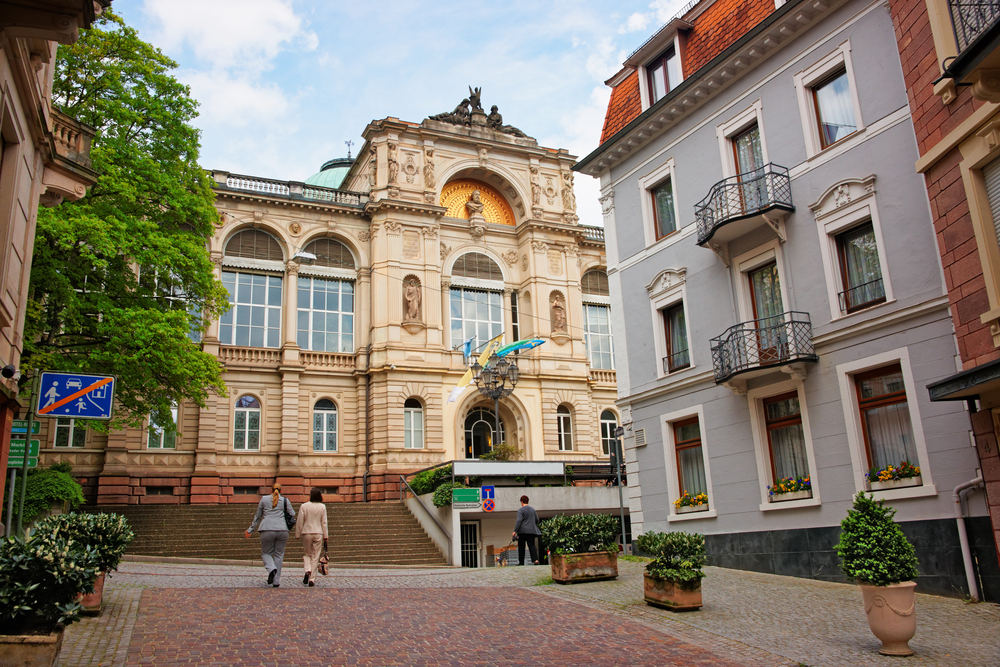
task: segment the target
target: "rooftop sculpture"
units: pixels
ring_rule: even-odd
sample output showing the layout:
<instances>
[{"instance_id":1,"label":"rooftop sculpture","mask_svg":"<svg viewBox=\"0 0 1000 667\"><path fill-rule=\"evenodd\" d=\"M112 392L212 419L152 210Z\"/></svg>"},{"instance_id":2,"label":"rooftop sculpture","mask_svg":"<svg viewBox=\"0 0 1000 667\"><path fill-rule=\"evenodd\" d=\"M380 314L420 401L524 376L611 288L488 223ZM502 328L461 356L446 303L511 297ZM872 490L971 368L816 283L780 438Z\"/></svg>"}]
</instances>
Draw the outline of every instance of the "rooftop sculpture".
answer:
<instances>
[{"instance_id":1,"label":"rooftop sculpture","mask_svg":"<svg viewBox=\"0 0 1000 667\"><path fill-rule=\"evenodd\" d=\"M481 87L473 88L470 85L469 90L470 95L461 101L459 105L451 112L446 112L430 116L429 119L458 125L471 126L484 126L497 132L519 137L528 137L525 133L517 128L510 125L505 125L496 105L491 106L491 112L487 115L482 106L481 99Z\"/></svg>"}]
</instances>

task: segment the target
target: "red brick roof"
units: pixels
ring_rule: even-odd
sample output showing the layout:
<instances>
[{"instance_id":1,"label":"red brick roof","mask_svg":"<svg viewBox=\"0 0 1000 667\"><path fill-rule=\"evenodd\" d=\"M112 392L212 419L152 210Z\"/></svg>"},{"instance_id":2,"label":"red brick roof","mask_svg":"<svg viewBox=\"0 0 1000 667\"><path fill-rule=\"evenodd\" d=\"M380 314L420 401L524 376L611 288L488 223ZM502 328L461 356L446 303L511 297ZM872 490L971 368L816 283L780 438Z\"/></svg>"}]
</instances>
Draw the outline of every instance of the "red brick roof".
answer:
<instances>
[{"instance_id":1,"label":"red brick roof","mask_svg":"<svg viewBox=\"0 0 1000 667\"><path fill-rule=\"evenodd\" d=\"M633 72L613 88L601 137L601 143L604 142L642 113L638 75L637 72Z\"/></svg>"},{"instance_id":2,"label":"red brick roof","mask_svg":"<svg viewBox=\"0 0 1000 667\"><path fill-rule=\"evenodd\" d=\"M718 0L693 21L693 28L682 38L683 48L682 64L686 78L691 76L743 36L775 10L774 0ZM614 87L609 103L601 138L602 144L642 113L638 74L634 72Z\"/></svg>"}]
</instances>

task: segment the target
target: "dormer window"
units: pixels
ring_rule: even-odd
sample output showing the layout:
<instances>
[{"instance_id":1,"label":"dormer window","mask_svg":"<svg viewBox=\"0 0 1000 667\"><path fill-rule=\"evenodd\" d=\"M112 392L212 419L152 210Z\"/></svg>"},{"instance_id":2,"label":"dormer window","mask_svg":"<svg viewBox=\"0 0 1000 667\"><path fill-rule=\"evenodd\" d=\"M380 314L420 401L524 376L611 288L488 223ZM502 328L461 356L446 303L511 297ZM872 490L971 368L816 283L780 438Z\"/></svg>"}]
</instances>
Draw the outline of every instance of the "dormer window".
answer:
<instances>
[{"instance_id":1,"label":"dormer window","mask_svg":"<svg viewBox=\"0 0 1000 667\"><path fill-rule=\"evenodd\" d=\"M682 80L680 57L677 56L675 48L672 46L646 65L648 80L648 88L650 96L650 105L655 103L666 95L670 90L678 85Z\"/></svg>"}]
</instances>

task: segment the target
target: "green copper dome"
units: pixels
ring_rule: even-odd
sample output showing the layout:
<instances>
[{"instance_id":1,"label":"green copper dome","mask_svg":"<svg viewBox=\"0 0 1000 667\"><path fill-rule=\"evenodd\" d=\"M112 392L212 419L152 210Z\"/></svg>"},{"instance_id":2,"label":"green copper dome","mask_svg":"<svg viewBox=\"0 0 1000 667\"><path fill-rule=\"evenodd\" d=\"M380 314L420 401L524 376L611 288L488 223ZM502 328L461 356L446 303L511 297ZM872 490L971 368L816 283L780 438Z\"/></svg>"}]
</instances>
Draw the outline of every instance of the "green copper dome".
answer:
<instances>
[{"instance_id":1,"label":"green copper dome","mask_svg":"<svg viewBox=\"0 0 1000 667\"><path fill-rule=\"evenodd\" d=\"M348 171L353 163L353 159L349 158L335 158L323 164L319 173L313 175L304 181L308 185L313 185L326 188L339 189Z\"/></svg>"}]
</instances>

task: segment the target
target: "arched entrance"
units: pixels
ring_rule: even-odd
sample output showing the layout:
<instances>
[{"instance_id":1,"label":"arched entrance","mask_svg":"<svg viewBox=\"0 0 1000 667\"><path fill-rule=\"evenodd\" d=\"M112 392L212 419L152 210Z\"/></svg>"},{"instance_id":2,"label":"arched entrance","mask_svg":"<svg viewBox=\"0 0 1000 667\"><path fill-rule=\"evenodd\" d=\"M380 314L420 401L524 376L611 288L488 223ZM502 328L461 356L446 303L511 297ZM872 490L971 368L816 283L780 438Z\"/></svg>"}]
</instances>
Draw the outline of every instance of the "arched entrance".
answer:
<instances>
[{"instance_id":1,"label":"arched entrance","mask_svg":"<svg viewBox=\"0 0 1000 667\"><path fill-rule=\"evenodd\" d=\"M493 411L483 405L471 409L467 415L464 424L465 446L465 459L477 459L484 454L492 451L494 444L494 436L496 425L495 417ZM501 416L499 442L505 442L507 430Z\"/></svg>"}]
</instances>

